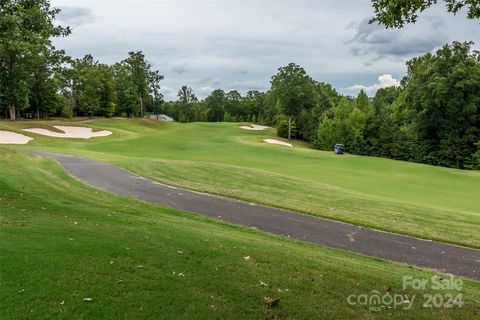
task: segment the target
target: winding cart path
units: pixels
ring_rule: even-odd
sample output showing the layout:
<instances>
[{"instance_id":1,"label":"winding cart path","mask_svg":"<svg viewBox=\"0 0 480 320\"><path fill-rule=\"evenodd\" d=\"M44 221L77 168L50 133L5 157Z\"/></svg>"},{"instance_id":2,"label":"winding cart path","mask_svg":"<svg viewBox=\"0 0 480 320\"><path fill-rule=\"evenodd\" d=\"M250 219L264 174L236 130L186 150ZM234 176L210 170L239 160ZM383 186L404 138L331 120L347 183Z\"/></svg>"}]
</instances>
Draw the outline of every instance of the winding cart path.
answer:
<instances>
[{"instance_id":1,"label":"winding cart path","mask_svg":"<svg viewBox=\"0 0 480 320\"><path fill-rule=\"evenodd\" d=\"M371 229L285 210L257 205L237 200L191 191L162 184L146 179L110 164L84 158L43 152L34 153L55 159L72 175L86 184L111 192L124 195L134 196L142 200L160 204L232 223L256 228L263 231L321 245L345 250L402 263L434 269L443 272L480 280L480 250L420 239Z\"/></svg>"}]
</instances>

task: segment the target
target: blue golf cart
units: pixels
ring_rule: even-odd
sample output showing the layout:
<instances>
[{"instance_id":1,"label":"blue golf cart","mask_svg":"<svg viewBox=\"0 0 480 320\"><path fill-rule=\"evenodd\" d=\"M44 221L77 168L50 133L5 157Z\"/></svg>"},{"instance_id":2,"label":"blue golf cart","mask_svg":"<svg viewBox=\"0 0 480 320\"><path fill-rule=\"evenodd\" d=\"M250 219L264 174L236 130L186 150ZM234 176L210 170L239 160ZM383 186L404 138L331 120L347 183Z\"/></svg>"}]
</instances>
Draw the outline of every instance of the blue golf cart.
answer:
<instances>
[{"instance_id":1,"label":"blue golf cart","mask_svg":"<svg viewBox=\"0 0 480 320\"><path fill-rule=\"evenodd\" d=\"M334 150L336 154L344 154L344 145L342 144L334 144Z\"/></svg>"}]
</instances>

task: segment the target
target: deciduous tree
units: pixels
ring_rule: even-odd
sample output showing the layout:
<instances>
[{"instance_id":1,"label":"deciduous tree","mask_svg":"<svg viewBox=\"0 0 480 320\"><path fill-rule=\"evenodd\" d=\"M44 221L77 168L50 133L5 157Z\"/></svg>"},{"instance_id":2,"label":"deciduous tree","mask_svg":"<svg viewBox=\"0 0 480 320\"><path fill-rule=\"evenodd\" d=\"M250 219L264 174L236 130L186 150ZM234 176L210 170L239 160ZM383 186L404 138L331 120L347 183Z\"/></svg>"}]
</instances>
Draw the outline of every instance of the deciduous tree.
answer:
<instances>
[{"instance_id":1,"label":"deciduous tree","mask_svg":"<svg viewBox=\"0 0 480 320\"><path fill-rule=\"evenodd\" d=\"M137 92L140 105L140 116L144 116L144 108L145 98L149 92L151 64L146 61L145 56L140 50L136 52L128 52L128 58L122 61L129 70L131 80L135 86L136 92Z\"/></svg>"},{"instance_id":2,"label":"deciduous tree","mask_svg":"<svg viewBox=\"0 0 480 320\"><path fill-rule=\"evenodd\" d=\"M422 12L438 2L438 0L403 0L399 1L385 0L372 0L372 5L376 16L370 22L378 22L390 28L399 28L409 23L415 23L420 12ZM480 19L480 0L443 0L448 12L455 14L465 7L467 11L467 17L470 19Z\"/></svg>"},{"instance_id":3,"label":"deciduous tree","mask_svg":"<svg viewBox=\"0 0 480 320\"><path fill-rule=\"evenodd\" d=\"M70 33L69 28L54 25L55 18L60 10L52 7L49 0L5 0L0 2L0 100L0 105L8 108L10 119L15 120L17 108L24 108L28 106L28 90L31 71L32 61L38 53L52 52L54 48L50 38L65 36Z\"/></svg>"},{"instance_id":4,"label":"deciduous tree","mask_svg":"<svg viewBox=\"0 0 480 320\"><path fill-rule=\"evenodd\" d=\"M291 140L291 125L292 117L296 117L302 109L307 109L313 107L315 103L315 94L314 85L312 79L308 76L303 68L293 63L291 63L286 66L279 68L278 73L272 77L271 84L271 90L276 102L281 110L288 118L289 127L288 134L288 139Z\"/></svg>"}]
</instances>

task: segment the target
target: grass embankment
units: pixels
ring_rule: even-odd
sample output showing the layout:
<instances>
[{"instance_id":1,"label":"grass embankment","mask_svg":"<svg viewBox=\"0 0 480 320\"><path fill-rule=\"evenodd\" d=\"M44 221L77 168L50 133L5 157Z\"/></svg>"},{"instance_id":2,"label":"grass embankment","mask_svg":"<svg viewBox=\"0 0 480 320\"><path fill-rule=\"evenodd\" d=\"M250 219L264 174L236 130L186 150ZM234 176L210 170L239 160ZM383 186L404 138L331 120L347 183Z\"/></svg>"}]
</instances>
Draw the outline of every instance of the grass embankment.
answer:
<instances>
[{"instance_id":1,"label":"grass embankment","mask_svg":"<svg viewBox=\"0 0 480 320\"><path fill-rule=\"evenodd\" d=\"M139 174L162 182L201 191L213 193L293 210L393 232L480 248L480 172L456 170L378 158L348 155L339 157L332 153L310 149L307 145L295 142L296 147L292 149L264 144L261 139L274 136L273 129L265 131L246 131L238 128L238 124L228 123L196 123L190 124L164 123L142 120L114 120L88 121L74 123L114 131L112 136L87 140L61 139L28 134L36 139L27 145L15 148L31 148L86 156L115 163ZM62 122L26 121L14 123L2 122L0 128L18 131L22 128L40 126L45 127Z\"/></svg>"},{"instance_id":2,"label":"grass embankment","mask_svg":"<svg viewBox=\"0 0 480 320\"><path fill-rule=\"evenodd\" d=\"M430 291L402 290L402 275L408 275L419 278L429 278L433 273L384 261L268 235L251 229L233 226L221 222L97 190L78 182L61 169L54 161L0 147L0 199L1 209L0 232L0 265L1 275L0 300L0 319L275 319L392 319L476 319L480 311L480 283L465 279L462 292L465 303L462 308L422 308L423 294ZM349 305L346 298L350 295L368 294L372 291L406 294L411 299L416 294L412 310L382 308L378 311L370 311L367 306ZM281 299L277 308L268 308L264 303L264 297Z\"/></svg>"}]
</instances>

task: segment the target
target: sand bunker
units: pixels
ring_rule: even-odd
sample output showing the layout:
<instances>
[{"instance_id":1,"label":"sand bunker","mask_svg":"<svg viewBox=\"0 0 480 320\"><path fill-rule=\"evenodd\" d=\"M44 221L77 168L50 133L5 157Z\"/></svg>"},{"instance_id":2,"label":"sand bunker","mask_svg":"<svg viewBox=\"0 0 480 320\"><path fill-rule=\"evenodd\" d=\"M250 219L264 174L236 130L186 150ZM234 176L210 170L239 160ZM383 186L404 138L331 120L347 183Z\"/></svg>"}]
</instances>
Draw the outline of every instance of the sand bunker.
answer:
<instances>
[{"instance_id":1,"label":"sand bunker","mask_svg":"<svg viewBox=\"0 0 480 320\"><path fill-rule=\"evenodd\" d=\"M259 131L267 129L269 127L265 126L252 124L249 126L240 126L241 129L257 131Z\"/></svg>"},{"instance_id":2,"label":"sand bunker","mask_svg":"<svg viewBox=\"0 0 480 320\"><path fill-rule=\"evenodd\" d=\"M104 130L95 132L92 131L92 128L84 127L62 126L55 126L53 127L60 130L64 133L55 132L45 129L38 128L24 129L24 131L52 137L65 138L75 138L88 139L94 137L100 137L107 136L112 134L112 132Z\"/></svg>"},{"instance_id":3,"label":"sand bunker","mask_svg":"<svg viewBox=\"0 0 480 320\"><path fill-rule=\"evenodd\" d=\"M273 139L264 139L263 141L267 143L272 144L280 145L292 148L293 147L292 144L284 142L279 140Z\"/></svg>"},{"instance_id":4,"label":"sand bunker","mask_svg":"<svg viewBox=\"0 0 480 320\"><path fill-rule=\"evenodd\" d=\"M30 141L34 139L25 135L13 132L0 130L0 144L26 144Z\"/></svg>"}]
</instances>

